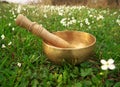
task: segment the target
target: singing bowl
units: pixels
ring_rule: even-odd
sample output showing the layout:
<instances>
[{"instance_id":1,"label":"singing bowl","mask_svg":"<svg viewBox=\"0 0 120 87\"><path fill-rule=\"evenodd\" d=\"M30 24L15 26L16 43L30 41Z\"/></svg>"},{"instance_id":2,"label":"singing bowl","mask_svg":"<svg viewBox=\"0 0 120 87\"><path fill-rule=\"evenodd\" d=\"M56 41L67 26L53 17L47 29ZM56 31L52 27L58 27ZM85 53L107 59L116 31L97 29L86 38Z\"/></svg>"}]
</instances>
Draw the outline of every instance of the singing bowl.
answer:
<instances>
[{"instance_id":1,"label":"singing bowl","mask_svg":"<svg viewBox=\"0 0 120 87\"><path fill-rule=\"evenodd\" d=\"M94 52L95 45L96 41L96 38L91 34L85 32L77 31L57 31L59 32L54 32L52 33L58 36L70 43L70 44L74 46L73 48L62 48L54 46L46 41L44 39L43 42L43 48L44 52L49 60L57 64L61 64L65 62L68 62L75 65L80 63L91 57L91 56Z\"/></svg>"}]
</instances>

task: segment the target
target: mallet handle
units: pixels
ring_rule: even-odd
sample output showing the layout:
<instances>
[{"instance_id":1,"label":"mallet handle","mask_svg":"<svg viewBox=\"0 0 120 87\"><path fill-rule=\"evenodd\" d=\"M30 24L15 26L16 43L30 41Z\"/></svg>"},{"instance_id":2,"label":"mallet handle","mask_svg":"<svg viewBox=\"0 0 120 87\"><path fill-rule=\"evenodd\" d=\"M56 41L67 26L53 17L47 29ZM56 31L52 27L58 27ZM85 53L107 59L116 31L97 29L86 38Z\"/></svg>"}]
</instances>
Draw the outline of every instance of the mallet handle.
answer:
<instances>
[{"instance_id":1,"label":"mallet handle","mask_svg":"<svg viewBox=\"0 0 120 87\"><path fill-rule=\"evenodd\" d=\"M21 14L19 14L16 19L16 24L28 30L39 37L40 37L44 40L54 45L55 46L64 48L68 48L71 47L69 43L61 38L53 34L46 30L46 29L35 22L30 21L29 19Z\"/></svg>"}]
</instances>

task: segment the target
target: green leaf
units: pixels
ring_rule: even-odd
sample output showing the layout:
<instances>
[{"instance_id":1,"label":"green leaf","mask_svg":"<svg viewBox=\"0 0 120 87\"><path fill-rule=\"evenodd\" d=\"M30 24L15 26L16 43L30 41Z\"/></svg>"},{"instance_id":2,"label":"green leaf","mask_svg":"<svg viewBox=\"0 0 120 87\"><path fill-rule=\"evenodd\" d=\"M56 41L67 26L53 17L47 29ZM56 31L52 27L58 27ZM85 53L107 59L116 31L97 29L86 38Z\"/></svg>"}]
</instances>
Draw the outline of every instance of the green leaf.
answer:
<instances>
[{"instance_id":1,"label":"green leaf","mask_svg":"<svg viewBox=\"0 0 120 87\"><path fill-rule=\"evenodd\" d=\"M82 87L82 83L78 82L79 83L74 83L76 84L72 87Z\"/></svg>"},{"instance_id":2,"label":"green leaf","mask_svg":"<svg viewBox=\"0 0 120 87\"><path fill-rule=\"evenodd\" d=\"M120 82L118 82L112 87L120 87Z\"/></svg>"},{"instance_id":3,"label":"green leaf","mask_svg":"<svg viewBox=\"0 0 120 87\"><path fill-rule=\"evenodd\" d=\"M29 82L30 81L28 81L24 78L19 78L21 79L19 87L27 87L27 86Z\"/></svg>"},{"instance_id":4,"label":"green leaf","mask_svg":"<svg viewBox=\"0 0 120 87\"><path fill-rule=\"evenodd\" d=\"M92 79L92 83L96 85L99 85L101 83L100 79L95 76L93 76Z\"/></svg>"},{"instance_id":5,"label":"green leaf","mask_svg":"<svg viewBox=\"0 0 120 87\"><path fill-rule=\"evenodd\" d=\"M87 68L89 69L81 69L81 73L79 74L83 77L87 77L85 76L91 75L92 71L92 68Z\"/></svg>"},{"instance_id":6,"label":"green leaf","mask_svg":"<svg viewBox=\"0 0 120 87\"><path fill-rule=\"evenodd\" d=\"M113 87L111 86L115 83L114 82L113 80L106 80L105 85L105 87Z\"/></svg>"},{"instance_id":7,"label":"green leaf","mask_svg":"<svg viewBox=\"0 0 120 87\"><path fill-rule=\"evenodd\" d=\"M84 80L83 82L82 80L82 84L83 86L81 87L91 87L92 86L92 82L89 80Z\"/></svg>"},{"instance_id":8,"label":"green leaf","mask_svg":"<svg viewBox=\"0 0 120 87\"><path fill-rule=\"evenodd\" d=\"M63 80L65 84L68 78L68 72L65 70L63 73Z\"/></svg>"},{"instance_id":9,"label":"green leaf","mask_svg":"<svg viewBox=\"0 0 120 87\"><path fill-rule=\"evenodd\" d=\"M39 83L37 79L33 79L35 80L32 80L31 85L32 83L32 87L37 87L37 86Z\"/></svg>"},{"instance_id":10,"label":"green leaf","mask_svg":"<svg viewBox=\"0 0 120 87\"><path fill-rule=\"evenodd\" d=\"M58 83L62 83L62 78L63 78L62 74L60 74L57 81Z\"/></svg>"}]
</instances>

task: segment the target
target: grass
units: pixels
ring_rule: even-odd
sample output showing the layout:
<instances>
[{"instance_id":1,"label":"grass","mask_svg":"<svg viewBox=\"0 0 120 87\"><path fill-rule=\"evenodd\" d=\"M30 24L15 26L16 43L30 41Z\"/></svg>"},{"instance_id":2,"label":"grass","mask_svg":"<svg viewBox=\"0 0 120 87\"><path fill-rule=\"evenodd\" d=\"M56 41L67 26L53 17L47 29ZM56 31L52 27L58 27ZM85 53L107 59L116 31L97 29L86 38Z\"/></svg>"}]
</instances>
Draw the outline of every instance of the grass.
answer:
<instances>
[{"instance_id":1,"label":"grass","mask_svg":"<svg viewBox=\"0 0 120 87\"><path fill-rule=\"evenodd\" d=\"M65 30L73 30L84 31L93 34L97 39L95 54L89 60L85 61L80 64L75 66L70 64L56 65L49 61L43 52L42 44L42 40L39 38L33 35L27 31L15 25L15 19L16 17L19 13L18 5L8 4L4 4L0 3L0 36L5 36L5 38L0 37L0 86L3 87L59 87L120 87L120 51L120 37L119 39L120 31L120 9L96 9L84 7L79 7L73 6L69 7L61 6L30 6L26 5L21 7L20 13L25 15L30 19L37 22L42 25L51 32ZM100 60L103 59L107 60L111 58L114 59L114 63L116 67L114 70L107 70L105 71L101 69L101 65ZM63 20L62 22L60 21Z\"/></svg>"}]
</instances>

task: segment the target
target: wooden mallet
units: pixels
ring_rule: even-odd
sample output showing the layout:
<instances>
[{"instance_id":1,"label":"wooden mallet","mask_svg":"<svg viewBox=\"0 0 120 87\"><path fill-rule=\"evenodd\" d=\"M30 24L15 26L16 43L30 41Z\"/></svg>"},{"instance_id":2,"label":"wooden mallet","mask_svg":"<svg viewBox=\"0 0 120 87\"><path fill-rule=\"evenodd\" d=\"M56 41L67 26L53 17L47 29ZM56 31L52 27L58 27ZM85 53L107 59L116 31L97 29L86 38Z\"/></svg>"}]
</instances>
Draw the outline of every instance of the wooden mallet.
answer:
<instances>
[{"instance_id":1,"label":"wooden mallet","mask_svg":"<svg viewBox=\"0 0 120 87\"><path fill-rule=\"evenodd\" d=\"M74 46L71 46L68 42L61 38L51 33L43 27L37 23L35 22L30 21L29 19L21 14L19 14L16 19L16 23L17 25L22 27L28 30L39 37L48 42L57 47L66 48L71 48Z\"/></svg>"}]
</instances>

